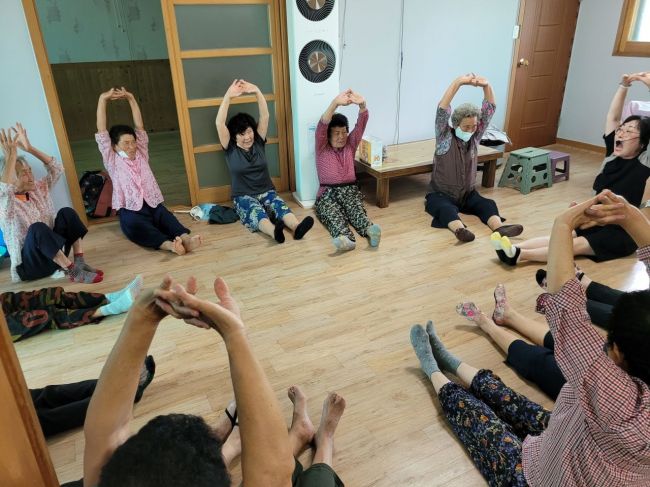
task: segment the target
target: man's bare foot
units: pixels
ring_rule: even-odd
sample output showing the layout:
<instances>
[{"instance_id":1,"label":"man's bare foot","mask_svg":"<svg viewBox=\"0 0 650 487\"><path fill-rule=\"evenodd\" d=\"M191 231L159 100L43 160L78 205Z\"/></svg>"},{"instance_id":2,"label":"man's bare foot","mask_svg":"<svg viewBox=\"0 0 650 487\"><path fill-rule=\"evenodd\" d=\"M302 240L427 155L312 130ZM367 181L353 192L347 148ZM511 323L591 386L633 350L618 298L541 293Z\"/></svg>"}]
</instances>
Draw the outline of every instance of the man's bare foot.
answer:
<instances>
[{"instance_id":1,"label":"man's bare foot","mask_svg":"<svg viewBox=\"0 0 650 487\"><path fill-rule=\"evenodd\" d=\"M289 398L294 406L292 421L289 431L289 437L292 447L294 457L298 457L312 442L315 434L315 429L311 420L308 415L307 408L307 397L299 386L295 385L290 387L287 392Z\"/></svg>"},{"instance_id":2,"label":"man's bare foot","mask_svg":"<svg viewBox=\"0 0 650 487\"><path fill-rule=\"evenodd\" d=\"M240 429L237 425L232 431L225 442L222 446L222 455L226 466L229 467L234 460L241 455L242 448L241 443Z\"/></svg>"},{"instance_id":3,"label":"man's bare foot","mask_svg":"<svg viewBox=\"0 0 650 487\"><path fill-rule=\"evenodd\" d=\"M177 237L173 240L164 242L160 247L160 249L169 251L178 255L183 255L187 252L180 237Z\"/></svg>"},{"instance_id":4,"label":"man's bare foot","mask_svg":"<svg viewBox=\"0 0 650 487\"><path fill-rule=\"evenodd\" d=\"M236 413L236 403L233 399L228 405L222 416L220 418L218 423L213 429L217 437L222 443L225 442L233 430L234 426L231 417L235 417ZM226 412L226 410L230 414L230 418Z\"/></svg>"},{"instance_id":5,"label":"man's bare foot","mask_svg":"<svg viewBox=\"0 0 650 487\"><path fill-rule=\"evenodd\" d=\"M187 252L193 251L202 245L203 240L201 235L195 235L191 237L187 236L181 239L184 247Z\"/></svg>"},{"instance_id":6,"label":"man's bare foot","mask_svg":"<svg viewBox=\"0 0 650 487\"><path fill-rule=\"evenodd\" d=\"M331 466L333 457L334 449L333 437L346 405L345 399L332 391L326 398L323 404L323 410L319 427L315 436L316 450L312 464L320 463L324 463Z\"/></svg>"}]
</instances>

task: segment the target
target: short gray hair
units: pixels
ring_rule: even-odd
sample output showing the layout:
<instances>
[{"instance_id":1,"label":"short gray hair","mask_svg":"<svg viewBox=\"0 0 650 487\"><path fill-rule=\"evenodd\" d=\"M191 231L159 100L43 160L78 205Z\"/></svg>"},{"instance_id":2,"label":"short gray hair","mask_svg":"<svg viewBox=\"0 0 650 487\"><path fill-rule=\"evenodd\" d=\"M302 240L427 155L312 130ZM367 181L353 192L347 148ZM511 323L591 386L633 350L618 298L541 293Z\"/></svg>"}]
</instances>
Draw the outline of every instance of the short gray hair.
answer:
<instances>
[{"instance_id":1,"label":"short gray hair","mask_svg":"<svg viewBox=\"0 0 650 487\"><path fill-rule=\"evenodd\" d=\"M460 105L454 110L451 118L452 126L455 128L459 126L461 122L464 118L473 117L480 117L480 109L475 105L471 103L465 103Z\"/></svg>"},{"instance_id":2,"label":"short gray hair","mask_svg":"<svg viewBox=\"0 0 650 487\"><path fill-rule=\"evenodd\" d=\"M0 156L0 175L5 172L4 171L6 163L6 159L5 156ZM17 163L28 165L28 163L24 156L17 156L16 164L19 164Z\"/></svg>"}]
</instances>

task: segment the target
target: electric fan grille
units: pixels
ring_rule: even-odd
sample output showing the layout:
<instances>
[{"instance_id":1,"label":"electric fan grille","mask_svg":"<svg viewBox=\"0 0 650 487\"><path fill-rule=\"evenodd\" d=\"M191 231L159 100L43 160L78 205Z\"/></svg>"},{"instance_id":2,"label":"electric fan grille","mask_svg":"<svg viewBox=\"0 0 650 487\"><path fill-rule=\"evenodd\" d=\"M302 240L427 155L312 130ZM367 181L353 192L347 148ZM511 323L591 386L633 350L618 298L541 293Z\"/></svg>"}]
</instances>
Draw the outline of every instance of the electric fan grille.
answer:
<instances>
[{"instance_id":1,"label":"electric fan grille","mask_svg":"<svg viewBox=\"0 0 650 487\"><path fill-rule=\"evenodd\" d=\"M299 64L299 68L303 76L309 81L315 83L319 83L328 79L333 73L336 62L336 57L333 49L328 43L322 40L315 40L306 44L301 51L298 60Z\"/></svg>"},{"instance_id":2,"label":"electric fan grille","mask_svg":"<svg viewBox=\"0 0 650 487\"><path fill-rule=\"evenodd\" d=\"M303 16L310 21L320 21L326 18L331 12L334 6L335 0L296 0L297 7Z\"/></svg>"}]
</instances>

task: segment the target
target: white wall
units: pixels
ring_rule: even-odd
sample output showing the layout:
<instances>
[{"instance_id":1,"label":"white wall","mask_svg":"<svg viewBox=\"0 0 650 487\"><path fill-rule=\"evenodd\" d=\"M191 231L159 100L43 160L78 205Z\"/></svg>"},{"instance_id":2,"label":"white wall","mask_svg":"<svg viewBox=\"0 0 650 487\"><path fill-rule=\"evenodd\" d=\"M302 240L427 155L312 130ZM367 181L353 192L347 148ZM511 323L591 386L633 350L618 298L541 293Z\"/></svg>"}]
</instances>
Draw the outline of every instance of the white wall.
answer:
<instances>
[{"instance_id":1,"label":"white wall","mask_svg":"<svg viewBox=\"0 0 650 487\"><path fill-rule=\"evenodd\" d=\"M51 118L49 112L22 6L21 0L2 0L2 15L0 15L0 31L7 42L0 52L0 64L3 68L3 73L0 77L0 127L6 128L20 121L27 129L30 140L39 149L60 159L60 155ZM56 208L72 205L64 175L55 186L52 195ZM37 178L46 174L40 161L28 156Z\"/></svg>"},{"instance_id":2,"label":"white wall","mask_svg":"<svg viewBox=\"0 0 650 487\"><path fill-rule=\"evenodd\" d=\"M500 0L496 2L481 0L432 1L428 0L339 0L341 31L341 90L350 87L366 96L371 116L366 132L379 137L386 143L397 143L397 96L401 96L399 115L399 143L433 137L435 108L444 91L452 80L460 74L475 72L488 78L494 87L497 105L493 124L503 127L514 41L512 35L518 12L519 0ZM454 101L454 105L467 101L480 104L482 97L482 89L463 87ZM400 22L402 1L404 2L402 89L398 89L400 48ZM351 123L356 118L355 110L345 108L344 113L351 115Z\"/></svg>"},{"instance_id":3,"label":"white wall","mask_svg":"<svg viewBox=\"0 0 650 487\"><path fill-rule=\"evenodd\" d=\"M650 69L650 59L633 57L612 56L623 0L583 0L581 4L558 133L558 137L597 145L603 145L602 137L604 128L605 117L612 97L623 73L645 71ZM628 100L650 100L650 95L644 85L635 83L628 93Z\"/></svg>"}]
</instances>

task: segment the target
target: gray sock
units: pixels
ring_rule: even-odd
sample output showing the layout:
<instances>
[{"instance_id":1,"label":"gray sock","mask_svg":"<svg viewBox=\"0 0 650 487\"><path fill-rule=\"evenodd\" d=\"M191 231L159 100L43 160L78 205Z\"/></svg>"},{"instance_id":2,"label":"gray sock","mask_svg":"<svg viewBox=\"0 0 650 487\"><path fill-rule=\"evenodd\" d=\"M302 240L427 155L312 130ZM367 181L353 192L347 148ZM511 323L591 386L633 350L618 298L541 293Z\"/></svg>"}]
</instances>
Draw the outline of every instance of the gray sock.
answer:
<instances>
[{"instance_id":1,"label":"gray sock","mask_svg":"<svg viewBox=\"0 0 650 487\"><path fill-rule=\"evenodd\" d=\"M427 334L421 325L416 324L411 328L410 337L411 343L420 362L422 368L429 378L433 372L441 372L433 355Z\"/></svg>"},{"instance_id":2,"label":"gray sock","mask_svg":"<svg viewBox=\"0 0 650 487\"><path fill-rule=\"evenodd\" d=\"M429 337L430 345L433 355L442 368L444 370L455 374L462 360L459 359L447 350L437 335L432 321L427 321L426 331Z\"/></svg>"}]
</instances>

